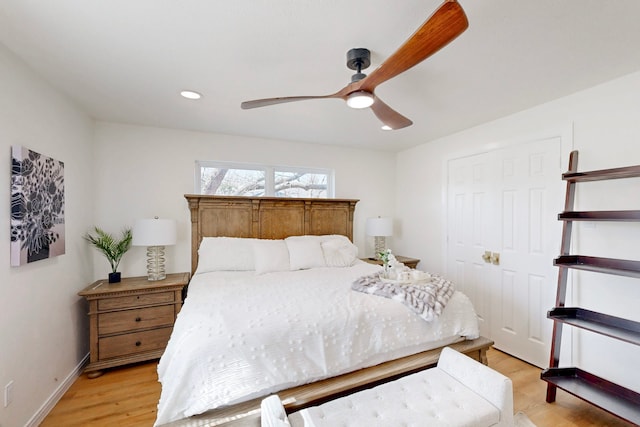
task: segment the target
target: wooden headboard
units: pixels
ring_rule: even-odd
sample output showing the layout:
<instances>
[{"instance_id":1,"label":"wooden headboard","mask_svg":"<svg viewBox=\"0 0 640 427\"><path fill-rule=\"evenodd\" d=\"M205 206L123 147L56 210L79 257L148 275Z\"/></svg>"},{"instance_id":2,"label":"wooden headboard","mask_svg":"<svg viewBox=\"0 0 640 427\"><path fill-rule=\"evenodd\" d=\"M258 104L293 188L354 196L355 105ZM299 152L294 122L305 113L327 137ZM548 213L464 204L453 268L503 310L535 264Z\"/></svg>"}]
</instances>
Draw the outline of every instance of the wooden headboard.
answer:
<instances>
[{"instance_id":1,"label":"wooden headboard","mask_svg":"<svg viewBox=\"0 0 640 427\"><path fill-rule=\"evenodd\" d=\"M197 267L198 259L198 248L203 237L235 237L277 239L298 235L316 235L337 234L344 235L353 241L353 214L358 200L352 199L283 198L269 197L249 197L198 195L185 194L191 214L191 270L193 275Z\"/></svg>"}]
</instances>

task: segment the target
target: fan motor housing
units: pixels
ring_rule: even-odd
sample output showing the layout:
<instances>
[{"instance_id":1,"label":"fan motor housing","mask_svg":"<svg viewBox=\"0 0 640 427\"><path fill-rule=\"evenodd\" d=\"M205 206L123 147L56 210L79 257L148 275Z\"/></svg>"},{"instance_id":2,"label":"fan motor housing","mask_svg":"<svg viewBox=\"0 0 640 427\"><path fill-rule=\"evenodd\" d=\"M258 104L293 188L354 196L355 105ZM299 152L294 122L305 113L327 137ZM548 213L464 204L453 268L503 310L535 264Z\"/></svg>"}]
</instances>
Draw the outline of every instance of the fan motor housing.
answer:
<instances>
[{"instance_id":1,"label":"fan motor housing","mask_svg":"<svg viewBox=\"0 0 640 427\"><path fill-rule=\"evenodd\" d=\"M357 71L351 78L352 83L365 79L366 75L360 71L367 68L370 66L370 51L365 48L354 48L347 52L347 68Z\"/></svg>"},{"instance_id":2,"label":"fan motor housing","mask_svg":"<svg viewBox=\"0 0 640 427\"><path fill-rule=\"evenodd\" d=\"M358 73L363 69L369 68L370 64L370 51L365 48L355 48L347 51L347 68L358 71Z\"/></svg>"}]
</instances>

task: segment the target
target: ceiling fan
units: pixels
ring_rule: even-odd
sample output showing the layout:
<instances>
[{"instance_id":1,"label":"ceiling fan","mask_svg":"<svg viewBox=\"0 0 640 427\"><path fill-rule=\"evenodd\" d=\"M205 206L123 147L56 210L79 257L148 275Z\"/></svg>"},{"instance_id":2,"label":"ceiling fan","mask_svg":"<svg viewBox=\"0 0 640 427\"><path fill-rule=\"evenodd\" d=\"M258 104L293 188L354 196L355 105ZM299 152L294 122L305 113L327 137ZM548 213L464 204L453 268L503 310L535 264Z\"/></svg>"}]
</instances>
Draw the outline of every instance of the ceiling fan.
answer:
<instances>
[{"instance_id":1,"label":"ceiling fan","mask_svg":"<svg viewBox=\"0 0 640 427\"><path fill-rule=\"evenodd\" d=\"M317 96L299 96L268 98L242 102L241 109L250 109L277 104L303 100L337 98L345 100L351 108L365 108L370 107L374 113L383 124L383 129L390 129L395 130L410 126L413 122L391 108L373 93L377 86L418 64L439 50L464 32L468 26L468 21L464 11L456 0L446 0L404 44L376 69L367 76L360 71L370 66L370 52L366 49L352 49L347 54L347 66L357 71L352 78L352 82L337 92L329 95Z\"/></svg>"}]
</instances>

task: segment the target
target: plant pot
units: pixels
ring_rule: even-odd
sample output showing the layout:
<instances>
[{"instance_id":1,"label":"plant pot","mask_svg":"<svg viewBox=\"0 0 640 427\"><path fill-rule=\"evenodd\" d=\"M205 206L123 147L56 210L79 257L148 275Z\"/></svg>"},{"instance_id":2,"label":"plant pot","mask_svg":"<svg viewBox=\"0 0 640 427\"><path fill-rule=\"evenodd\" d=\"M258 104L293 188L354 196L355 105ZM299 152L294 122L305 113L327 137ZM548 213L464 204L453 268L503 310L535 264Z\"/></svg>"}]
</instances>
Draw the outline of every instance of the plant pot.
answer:
<instances>
[{"instance_id":1,"label":"plant pot","mask_svg":"<svg viewBox=\"0 0 640 427\"><path fill-rule=\"evenodd\" d=\"M111 283L117 283L121 281L121 273L119 272L113 272L108 274L108 282Z\"/></svg>"}]
</instances>

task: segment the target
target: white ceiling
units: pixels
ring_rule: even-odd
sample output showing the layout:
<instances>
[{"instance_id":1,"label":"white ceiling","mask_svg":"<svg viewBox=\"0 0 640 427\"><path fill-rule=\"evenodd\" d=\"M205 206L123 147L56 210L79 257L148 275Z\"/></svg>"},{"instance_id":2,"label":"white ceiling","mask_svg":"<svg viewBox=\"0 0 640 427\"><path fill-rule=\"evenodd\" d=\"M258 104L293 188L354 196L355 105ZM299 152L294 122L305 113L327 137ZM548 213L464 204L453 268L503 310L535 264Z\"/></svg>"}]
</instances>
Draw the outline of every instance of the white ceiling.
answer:
<instances>
[{"instance_id":1,"label":"white ceiling","mask_svg":"<svg viewBox=\"0 0 640 427\"><path fill-rule=\"evenodd\" d=\"M412 69L379 86L375 93L393 108L414 121L413 127L385 133L371 111L349 109L342 100L312 100L241 111L240 102L265 97L332 94L347 84L353 72L346 67L346 51L357 46L372 50L372 70L399 47L440 5L441 0L29 0L0 0L0 41L96 119L119 122L210 132L394 150L410 147L557 98L640 69L640 0L459 0L470 21L469 29L445 48ZM177 95L181 89L199 90L205 98L191 102Z\"/></svg>"}]
</instances>

